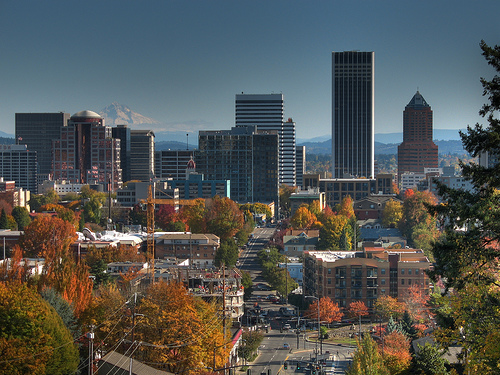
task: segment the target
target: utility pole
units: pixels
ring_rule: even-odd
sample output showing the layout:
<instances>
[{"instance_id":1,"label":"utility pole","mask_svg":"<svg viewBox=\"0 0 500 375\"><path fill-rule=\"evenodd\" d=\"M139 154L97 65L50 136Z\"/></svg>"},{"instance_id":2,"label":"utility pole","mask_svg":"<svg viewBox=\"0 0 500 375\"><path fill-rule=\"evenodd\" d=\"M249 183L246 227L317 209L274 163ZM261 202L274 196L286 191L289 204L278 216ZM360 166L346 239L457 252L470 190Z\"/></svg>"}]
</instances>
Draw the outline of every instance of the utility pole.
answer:
<instances>
[{"instance_id":1,"label":"utility pole","mask_svg":"<svg viewBox=\"0 0 500 375\"><path fill-rule=\"evenodd\" d=\"M94 327L92 324L90 327L91 331L87 333L87 337L89 340L89 363L88 361L89 368L88 373L89 375L93 375L93 356L94 358L93 349L94 331L93 332Z\"/></svg>"}]
</instances>

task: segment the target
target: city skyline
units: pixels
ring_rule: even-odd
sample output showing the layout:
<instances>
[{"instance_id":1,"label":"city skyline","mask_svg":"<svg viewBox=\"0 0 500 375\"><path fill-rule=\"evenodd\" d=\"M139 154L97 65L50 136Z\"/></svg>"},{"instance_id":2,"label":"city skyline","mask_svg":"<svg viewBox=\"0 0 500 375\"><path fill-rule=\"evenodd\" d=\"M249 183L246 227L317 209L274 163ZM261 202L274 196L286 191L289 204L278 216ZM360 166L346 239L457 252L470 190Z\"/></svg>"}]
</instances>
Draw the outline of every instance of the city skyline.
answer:
<instances>
[{"instance_id":1,"label":"city skyline","mask_svg":"<svg viewBox=\"0 0 500 375\"><path fill-rule=\"evenodd\" d=\"M151 127L153 131L170 130L184 131L196 136L199 130L230 129L235 124L234 95L242 92L250 94L283 93L285 101L285 118L291 117L296 124L297 139L331 136L331 51L375 51L375 133L402 132L401 109L417 89L433 104L435 129L456 129L485 122L477 113L484 101L479 77L490 79L494 73L481 55L479 45L481 39L492 45L497 44L500 27L495 19L500 6L497 1L455 1L407 3L396 1L377 2L361 1L348 2L250 1L234 2L210 1L86 2L84 8L80 4L56 1L50 3L5 1L0 16L0 30L10 37L0 40L1 62L0 131L14 135L15 113L99 111L113 102L127 105L136 112L159 121Z\"/></svg>"}]
</instances>

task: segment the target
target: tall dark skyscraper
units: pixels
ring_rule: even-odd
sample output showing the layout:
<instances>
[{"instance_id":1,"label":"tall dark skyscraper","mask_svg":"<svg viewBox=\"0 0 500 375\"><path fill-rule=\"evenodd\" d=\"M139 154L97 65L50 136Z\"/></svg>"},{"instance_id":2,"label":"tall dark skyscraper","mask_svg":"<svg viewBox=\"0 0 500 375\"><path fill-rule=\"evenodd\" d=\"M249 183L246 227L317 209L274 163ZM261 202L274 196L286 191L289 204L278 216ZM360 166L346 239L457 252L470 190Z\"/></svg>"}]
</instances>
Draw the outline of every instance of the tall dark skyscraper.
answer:
<instances>
[{"instance_id":1,"label":"tall dark skyscraper","mask_svg":"<svg viewBox=\"0 0 500 375\"><path fill-rule=\"evenodd\" d=\"M122 181L127 182L131 180L130 171L130 163L131 141L131 129L126 125L118 125L112 128L112 138L120 139L120 158L122 173Z\"/></svg>"},{"instance_id":2,"label":"tall dark skyscraper","mask_svg":"<svg viewBox=\"0 0 500 375\"><path fill-rule=\"evenodd\" d=\"M332 168L333 178L374 177L374 52L345 51L347 52L332 52Z\"/></svg>"},{"instance_id":3,"label":"tall dark skyscraper","mask_svg":"<svg viewBox=\"0 0 500 375\"><path fill-rule=\"evenodd\" d=\"M398 177L406 172L423 173L425 168L438 168L438 147L433 141L433 113L431 107L425 100L418 90L406 107L403 113L403 141L398 147Z\"/></svg>"},{"instance_id":4,"label":"tall dark skyscraper","mask_svg":"<svg viewBox=\"0 0 500 375\"><path fill-rule=\"evenodd\" d=\"M61 128L66 126L70 117L69 113L58 112L60 113L15 113L15 136L19 144L26 144L29 151L36 151L37 155L38 169L38 183L42 183L52 173L52 141L60 138L60 134Z\"/></svg>"}]
</instances>

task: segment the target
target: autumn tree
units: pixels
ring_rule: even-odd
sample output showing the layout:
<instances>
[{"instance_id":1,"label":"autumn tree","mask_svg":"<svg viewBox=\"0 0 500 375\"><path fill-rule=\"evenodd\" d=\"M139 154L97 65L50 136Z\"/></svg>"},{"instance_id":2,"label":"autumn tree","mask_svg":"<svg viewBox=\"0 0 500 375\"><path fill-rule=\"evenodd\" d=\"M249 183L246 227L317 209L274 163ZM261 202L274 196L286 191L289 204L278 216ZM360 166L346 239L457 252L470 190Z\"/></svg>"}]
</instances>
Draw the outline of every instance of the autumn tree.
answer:
<instances>
[{"instance_id":1,"label":"autumn tree","mask_svg":"<svg viewBox=\"0 0 500 375\"><path fill-rule=\"evenodd\" d=\"M291 219L291 224L294 229L308 229L312 227L316 223L317 219L315 215L310 212L307 207L301 205L294 214Z\"/></svg>"},{"instance_id":2,"label":"autumn tree","mask_svg":"<svg viewBox=\"0 0 500 375\"><path fill-rule=\"evenodd\" d=\"M184 232L186 229L186 225L180 219L179 213L175 210L174 206L170 205L160 205L159 211L155 213L155 222L159 227L165 231L174 232Z\"/></svg>"},{"instance_id":3,"label":"autumn tree","mask_svg":"<svg viewBox=\"0 0 500 375\"><path fill-rule=\"evenodd\" d=\"M349 230L349 221L347 217L342 215L335 215L328 218L323 224L320 230L320 239L318 245L318 249L324 250L328 249L337 250L350 250L352 245L350 235L348 238ZM347 243L347 248L341 248L342 242Z\"/></svg>"},{"instance_id":4,"label":"autumn tree","mask_svg":"<svg viewBox=\"0 0 500 375\"><path fill-rule=\"evenodd\" d=\"M410 353L410 340L403 334L394 330L394 332L384 336L383 361L386 367L389 371L391 375L400 374L405 374L411 364L412 357Z\"/></svg>"},{"instance_id":5,"label":"autumn tree","mask_svg":"<svg viewBox=\"0 0 500 375\"><path fill-rule=\"evenodd\" d=\"M396 228L402 218L403 212L402 205L400 202L393 199L389 199L391 200L387 201L382 212L382 223L385 227L392 228Z\"/></svg>"},{"instance_id":6,"label":"autumn tree","mask_svg":"<svg viewBox=\"0 0 500 375\"><path fill-rule=\"evenodd\" d=\"M381 295L376 301L374 306L377 312L381 314L384 319L387 319L391 317L398 319L404 314L405 307L403 303L398 302L397 299L388 295Z\"/></svg>"},{"instance_id":7,"label":"autumn tree","mask_svg":"<svg viewBox=\"0 0 500 375\"><path fill-rule=\"evenodd\" d=\"M341 321L343 314L337 304L328 297L323 297L319 299L319 315L320 321L324 322L331 323L335 321L337 322ZM304 316L314 320L318 320L318 301L315 301L310 304L308 308L304 314Z\"/></svg>"},{"instance_id":8,"label":"autumn tree","mask_svg":"<svg viewBox=\"0 0 500 375\"><path fill-rule=\"evenodd\" d=\"M374 340L368 335L364 335L363 339L357 341L357 349L354 353L352 361L345 373L348 375L390 375L389 370L385 367L383 359Z\"/></svg>"},{"instance_id":9,"label":"autumn tree","mask_svg":"<svg viewBox=\"0 0 500 375\"><path fill-rule=\"evenodd\" d=\"M67 301L74 304L75 312L77 316L85 309L88 304L92 294L92 282L89 276L87 267L82 265L77 265L70 246L77 238L74 226L68 222L56 217L46 216L39 216L26 227L24 232L19 241L20 246L28 256L33 257L45 258L43 270L39 284L40 289L45 286L52 287L62 294Z\"/></svg>"},{"instance_id":10,"label":"autumn tree","mask_svg":"<svg viewBox=\"0 0 500 375\"><path fill-rule=\"evenodd\" d=\"M413 246L416 246L416 242L422 248L427 251L426 253L428 256L432 242L438 237L437 223L436 216L428 212L428 207L435 205L437 201L436 197L429 191L415 192L411 189L406 189L404 198L402 218L399 223L399 228Z\"/></svg>"},{"instance_id":11,"label":"autumn tree","mask_svg":"<svg viewBox=\"0 0 500 375\"><path fill-rule=\"evenodd\" d=\"M418 284L411 284L406 291L403 300L405 304L406 310L409 314L412 320L421 323L428 322L431 317L430 315L431 313L428 305L430 297Z\"/></svg>"},{"instance_id":12,"label":"autumn tree","mask_svg":"<svg viewBox=\"0 0 500 375\"><path fill-rule=\"evenodd\" d=\"M348 309L348 315L353 318L357 318L359 321L360 324L361 322L361 317L366 316L370 313L368 313L368 308L364 302L362 301L354 301L349 304Z\"/></svg>"},{"instance_id":13,"label":"autumn tree","mask_svg":"<svg viewBox=\"0 0 500 375\"><path fill-rule=\"evenodd\" d=\"M168 371L178 374L186 374L194 368L204 368L204 364L213 363L215 349L215 363L217 369L223 367L231 345L224 346L229 337L224 337L222 323L222 319L219 319L218 306L194 298L181 284L159 282L152 285L138 305L138 310L143 316L140 328L136 330L136 338L144 343L139 348L145 361L157 364Z\"/></svg>"},{"instance_id":14,"label":"autumn tree","mask_svg":"<svg viewBox=\"0 0 500 375\"><path fill-rule=\"evenodd\" d=\"M34 290L23 283L7 283L1 282L0 287L0 338L0 366L2 373L15 375L28 374L48 374L63 375L76 372L79 358L77 349L73 342L73 337L55 310Z\"/></svg>"},{"instance_id":15,"label":"autumn tree","mask_svg":"<svg viewBox=\"0 0 500 375\"><path fill-rule=\"evenodd\" d=\"M500 138L500 120L497 115L500 108L500 46L491 47L481 40L480 47L487 62L494 70L495 76L490 80L482 78L483 94L487 100L478 113L487 120L488 126L477 124L473 127L468 126L466 131L460 133L465 150L474 158L488 153L492 156L490 165L482 166L474 162L460 162L463 176L473 185L474 190L470 191L449 188L438 184L438 193L445 204L435 206L432 212L436 214L442 224L444 235L433 247L435 266L431 274L434 280L444 280L445 292L451 289L456 293L451 317L454 324L449 327L446 337L453 336L461 340L462 346L467 353L470 366L490 363L486 349L485 337L494 337L500 325L500 296L498 290L500 266L498 260L498 254L500 239L500 170L498 142Z\"/></svg>"},{"instance_id":16,"label":"autumn tree","mask_svg":"<svg viewBox=\"0 0 500 375\"><path fill-rule=\"evenodd\" d=\"M353 205L354 205L352 198L348 195L346 197L342 199L341 203L336 207L337 211L338 214L346 217L349 219L355 216Z\"/></svg>"},{"instance_id":17,"label":"autumn tree","mask_svg":"<svg viewBox=\"0 0 500 375\"><path fill-rule=\"evenodd\" d=\"M193 233L206 233L206 222L205 218L207 210L206 203L204 199L199 198L199 199L194 200L193 205L186 205L181 208L181 216L183 220L187 225L189 230Z\"/></svg>"},{"instance_id":18,"label":"autumn tree","mask_svg":"<svg viewBox=\"0 0 500 375\"><path fill-rule=\"evenodd\" d=\"M319 221L323 224L331 217L335 215L335 214L329 206L327 206L318 214L316 214L317 217Z\"/></svg>"},{"instance_id":19,"label":"autumn tree","mask_svg":"<svg viewBox=\"0 0 500 375\"><path fill-rule=\"evenodd\" d=\"M208 232L217 235L221 240L225 240L234 236L239 229L243 226L243 215L239 209L237 204L229 198L225 197L214 196L207 206L206 217L206 228Z\"/></svg>"},{"instance_id":20,"label":"autumn tree","mask_svg":"<svg viewBox=\"0 0 500 375\"><path fill-rule=\"evenodd\" d=\"M269 219L273 216L271 210L267 204L262 203L258 202L253 202L255 203L246 203L239 206L239 207L242 212L248 212L252 214L262 214L266 215L266 218Z\"/></svg>"}]
</instances>

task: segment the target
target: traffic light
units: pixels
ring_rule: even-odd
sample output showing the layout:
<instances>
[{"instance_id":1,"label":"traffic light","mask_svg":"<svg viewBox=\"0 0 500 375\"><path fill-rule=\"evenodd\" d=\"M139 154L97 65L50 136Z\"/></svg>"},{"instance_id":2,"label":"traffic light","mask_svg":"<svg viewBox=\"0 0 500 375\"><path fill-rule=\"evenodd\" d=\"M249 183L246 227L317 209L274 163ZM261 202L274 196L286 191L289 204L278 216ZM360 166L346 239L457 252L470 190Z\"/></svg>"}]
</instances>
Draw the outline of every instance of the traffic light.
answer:
<instances>
[{"instance_id":1,"label":"traffic light","mask_svg":"<svg viewBox=\"0 0 500 375\"><path fill-rule=\"evenodd\" d=\"M288 366L288 364L285 360L284 365L284 369L287 370Z\"/></svg>"},{"instance_id":2,"label":"traffic light","mask_svg":"<svg viewBox=\"0 0 500 375\"><path fill-rule=\"evenodd\" d=\"M297 363L297 367L296 368L297 370L301 370L301 364L299 363Z\"/></svg>"},{"instance_id":3,"label":"traffic light","mask_svg":"<svg viewBox=\"0 0 500 375\"><path fill-rule=\"evenodd\" d=\"M247 375L251 375L251 370L249 367L247 370Z\"/></svg>"}]
</instances>

